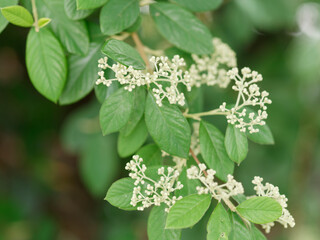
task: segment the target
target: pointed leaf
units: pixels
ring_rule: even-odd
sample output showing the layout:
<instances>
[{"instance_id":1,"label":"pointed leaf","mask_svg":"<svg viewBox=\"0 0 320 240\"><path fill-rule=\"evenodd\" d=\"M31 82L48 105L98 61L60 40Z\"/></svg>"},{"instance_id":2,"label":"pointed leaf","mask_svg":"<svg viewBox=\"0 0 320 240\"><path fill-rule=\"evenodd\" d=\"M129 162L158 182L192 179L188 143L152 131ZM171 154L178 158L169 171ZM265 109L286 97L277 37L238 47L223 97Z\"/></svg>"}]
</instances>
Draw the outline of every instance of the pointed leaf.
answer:
<instances>
[{"instance_id":1,"label":"pointed leaf","mask_svg":"<svg viewBox=\"0 0 320 240\"><path fill-rule=\"evenodd\" d=\"M18 26L25 27L31 27L33 24L33 18L29 11L25 8L21 6L17 5L16 6L12 6L1 8L1 12L4 17L11 23Z\"/></svg>"},{"instance_id":2,"label":"pointed leaf","mask_svg":"<svg viewBox=\"0 0 320 240\"><path fill-rule=\"evenodd\" d=\"M41 18L38 20L38 24L39 28L43 28L44 27L51 22L51 19L49 18Z\"/></svg>"},{"instance_id":3,"label":"pointed leaf","mask_svg":"<svg viewBox=\"0 0 320 240\"><path fill-rule=\"evenodd\" d=\"M78 10L77 8L77 4L76 0L65 0L64 3L64 7L66 14L70 19L74 20L78 20L83 19L87 17L94 12L92 11L94 10ZM90 2L92 1L88 1L86 2Z\"/></svg>"},{"instance_id":4,"label":"pointed leaf","mask_svg":"<svg viewBox=\"0 0 320 240\"><path fill-rule=\"evenodd\" d=\"M228 236L231 230L231 224L229 216L227 212L223 206L221 202L219 202L215 208L208 222L207 227L207 232L208 232L207 236L207 240L219 240L228 239Z\"/></svg>"},{"instance_id":5,"label":"pointed leaf","mask_svg":"<svg viewBox=\"0 0 320 240\"><path fill-rule=\"evenodd\" d=\"M248 142L246 134L240 131L240 129L235 127L233 124L228 124L225 137L225 147L229 157L233 161L239 164L246 158L248 151Z\"/></svg>"},{"instance_id":6,"label":"pointed leaf","mask_svg":"<svg viewBox=\"0 0 320 240\"><path fill-rule=\"evenodd\" d=\"M18 2L18 0L1 0L0 3L0 8L6 7L9 6L16 5ZM2 14L0 10L0 33L4 30L8 23L8 22L4 16Z\"/></svg>"},{"instance_id":7,"label":"pointed leaf","mask_svg":"<svg viewBox=\"0 0 320 240\"><path fill-rule=\"evenodd\" d=\"M162 160L162 155L161 151L156 144L148 144L141 148L136 154L143 158L143 162L147 167L150 166L154 166L161 165L163 161Z\"/></svg>"}]
</instances>

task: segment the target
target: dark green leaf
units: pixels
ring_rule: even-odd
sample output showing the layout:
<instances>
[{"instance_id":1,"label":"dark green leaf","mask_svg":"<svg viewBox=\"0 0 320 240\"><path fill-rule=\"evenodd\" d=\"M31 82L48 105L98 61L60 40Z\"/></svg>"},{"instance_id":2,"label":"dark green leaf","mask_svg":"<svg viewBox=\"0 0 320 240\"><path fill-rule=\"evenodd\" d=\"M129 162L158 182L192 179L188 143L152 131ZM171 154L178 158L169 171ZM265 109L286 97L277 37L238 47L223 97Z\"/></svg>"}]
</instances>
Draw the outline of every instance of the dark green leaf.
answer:
<instances>
[{"instance_id":1,"label":"dark green leaf","mask_svg":"<svg viewBox=\"0 0 320 240\"><path fill-rule=\"evenodd\" d=\"M229 216L227 212L223 206L221 202L219 202L215 208L208 222L207 227L207 232L208 232L207 236L207 240L227 240L229 234L231 230L231 224Z\"/></svg>"},{"instance_id":2,"label":"dark green leaf","mask_svg":"<svg viewBox=\"0 0 320 240\"><path fill-rule=\"evenodd\" d=\"M209 54L213 52L212 37L209 31L206 26L201 23L193 14L183 8L173 4L167 3L156 3L151 5L150 6L150 11L153 18L160 33L170 42L180 48L188 52L198 54Z\"/></svg>"},{"instance_id":3,"label":"dark green leaf","mask_svg":"<svg viewBox=\"0 0 320 240\"><path fill-rule=\"evenodd\" d=\"M107 2L110 0L76 0L77 4L77 9L92 9L97 8L102 6Z\"/></svg>"},{"instance_id":4,"label":"dark green leaf","mask_svg":"<svg viewBox=\"0 0 320 240\"><path fill-rule=\"evenodd\" d=\"M268 125L266 124L267 125L259 126L255 126L255 128L259 129L259 132L255 133L251 133L247 132L247 137L252 141L259 144L266 144L271 145L269 144L274 144L274 139L271 131Z\"/></svg>"},{"instance_id":5,"label":"dark green leaf","mask_svg":"<svg viewBox=\"0 0 320 240\"><path fill-rule=\"evenodd\" d=\"M115 61L120 63L126 66L131 66L135 69L139 69L142 70L146 68L146 66L143 60L137 51L132 47L128 44L122 41L114 39L109 39L105 44L102 49L102 52Z\"/></svg>"},{"instance_id":6,"label":"dark green leaf","mask_svg":"<svg viewBox=\"0 0 320 240\"><path fill-rule=\"evenodd\" d=\"M237 210L241 216L254 223L259 224L263 224L275 221L276 220L281 216L282 212L282 208L280 204L274 199L269 197L255 197L248 199L237 206Z\"/></svg>"},{"instance_id":7,"label":"dark green leaf","mask_svg":"<svg viewBox=\"0 0 320 240\"><path fill-rule=\"evenodd\" d=\"M246 158L248 151L248 142L246 134L240 131L240 129L235 127L233 124L228 124L225 137L225 146L227 153L231 160L239 164Z\"/></svg>"},{"instance_id":8,"label":"dark green leaf","mask_svg":"<svg viewBox=\"0 0 320 240\"><path fill-rule=\"evenodd\" d=\"M224 136L216 127L211 124L201 121L200 126L199 134L201 153L207 165L212 169L216 171L216 176L225 182L227 179L227 175L232 174L234 169L234 165L228 156L224 144Z\"/></svg>"},{"instance_id":9,"label":"dark green leaf","mask_svg":"<svg viewBox=\"0 0 320 240\"><path fill-rule=\"evenodd\" d=\"M61 45L59 42L51 32L51 31L45 28L37 32L33 29L31 29L28 35L26 47L26 63L28 72L30 79L34 86L40 93L53 102L57 102L60 95L64 86L66 80L67 70L67 66L65 56Z\"/></svg>"},{"instance_id":10,"label":"dark green leaf","mask_svg":"<svg viewBox=\"0 0 320 240\"><path fill-rule=\"evenodd\" d=\"M70 19L74 20L78 20L83 19L89 16L93 11L94 10L77 10L77 4L76 0L64 0L64 6L66 14ZM89 0L88 2L90 2Z\"/></svg>"},{"instance_id":11,"label":"dark green leaf","mask_svg":"<svg viewBox=\"0 0 320 240\"><path fill-rule=\"evenodd\" d=\"M136 154L143 158L143 162L147 167L150 166L154 166L161 165L163 161L162 160L162 155L161 151L156 144L148 144L140 149Z\"/></svg>"},{"instance_id":12,"label":"dark green leaf","mask_svg":"<svg viewBox=\"0 0 320 240\"><path fill-rule=\"evenodd\" d=\"M149 240L180 240L181 234L181 230L177 229L165 229L165 225L167 216L167 214L165 211L165 205L158 206L160 207L155 206L151 211L148 220L148 225L147 229L148 235Z\"/></svg>"},{"instance_id":13,"label":"dark green leaf","mask_svg":"<svg viewBox=\"0 0 320 240\"><path fill-rule=\"evenodd\" d=\"M140 12L139 7L139 0L109 0L104 6L101 11L100 16L100 24L102 32L108 35L114 35L121 32L127 28L134 24L138 17Z\"/></svg>"},{"instance_id":14,"label":"dark green leaf","mask_svg":"<svg viewBox=\"0 0 320 240\"><path fill-rule=\"evenodd\" d=\"M2 8L1 7L1 12L4 17L11 23L18 26L25 27L31 27L33 24L33 18L29 11L23 7L18 5L14 6L10 6Z\"/></svg>"},{"instance_id":15,"label":"dark green leaf","mask_svg":"<svg viewBox=\"0 0 320 240\"><path fill-rule=\"evenodd\" d=\"M197 12L208 11L213 10L220 6L223 1L224 0L196 0L198 1L192 0L173 0L176 2L180 5L185 7L189 9L191 11Z\"/></svg>"},{"instance_id":16,"label":"dark green leaf","mask_svg":"<svg viewBox=\"0 0 320 240\"><path fill-rule=\"evenodd\" d=\"M231 220L232 226L232 231L231 231L229 236L229 240L255 240L257 239L252 239L251 233L249 229L244 223L237 213L231 212L230 213Z\"/></svg>"},{"instance_id":17,"label":"dark green leaf","mask_svg":"<svg viewBox=\"0 0 320 240\"><path fill-rule=\"evenodd\" d=\"M194 194L183 198L179 200L172 206L168 215L166 225L166 229L176 229L192 227L195 224L201 219L209 207L211 202L211 195L204 195Z\"/></svg>"},{"instance_id":18,"label":"dark green leaf","mask_svg":"<svg viewBox=\"0 0 320 240\"><path fill-rule=\"evenodd\" d=\"M132 103L133 97L132 93L127 91L121 88L115 92L109 97L105 101L102 105L100 111L100 124L104 135L112 133L120 130L128 121L132 111L133 101Z\"/></svg>"},{"instance_id":19,"label":"dark green leaf","mask_svg":"<svg viewBox=\"0 0 320 240\"><path fill-rule=\"evenodd\" d=\"M160 108L156 103L154 98L150 93L147 98L146 104L145 117L146 123L150 134L159 147L166 152L172 155L184 158L188 157L189 150L191 138L190 128L187 121L177 106L164 103Z\"/></svg>"},{"instance_id":20,"label":"dark green leaf","mask_svg":"<svg viewBox=\"0 0 320 240\"><path fill-rule=\"evenodd\" d=\"M196 187L201 185L199 181L200 180L194 179L189 179L187 176L186 168L184 168L181 172L179 176L179 181L183 184L183 188L181 190L177 190L176 192L176 196L182 196L184 197L192 194L196 194L197 192Z\"/></svg>"}]
</instances>

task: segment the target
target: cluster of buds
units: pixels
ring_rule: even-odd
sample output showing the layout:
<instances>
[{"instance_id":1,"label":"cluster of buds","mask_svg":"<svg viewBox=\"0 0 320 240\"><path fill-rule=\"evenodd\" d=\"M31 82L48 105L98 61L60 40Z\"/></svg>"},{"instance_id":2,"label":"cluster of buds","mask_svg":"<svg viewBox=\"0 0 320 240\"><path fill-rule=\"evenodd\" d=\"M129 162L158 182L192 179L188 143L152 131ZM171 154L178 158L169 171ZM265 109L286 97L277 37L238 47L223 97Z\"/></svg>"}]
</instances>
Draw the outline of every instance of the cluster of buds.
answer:
<instances>
[{"instance_id":1,"label":"cluster of buds","mask_svg":"<svg viewBox=\"0 0 320 240\"><path fill-rule=\"evenodd\" d=\"M259 196L263 196L270 197L274 199L281 205L282 209L282 213L281 217L277 220L276 221L283 225L286 229L287 228L289 224L290 228L295 226L295 221L293 217L287 209L287 202L288 200L285 195L279 193L279 188L269 183L263 184L265 185L262 184L263 178L257 176L253 179L252 183L255 185L254 190L256 191L256 195ZM276 224L272 221L271 223L263 224L261 225L263 229L265 229L266 233L269 233L271 228Z\"/></svg>"},{"instance_id":2,"label":"cluster of buds","mask_svg":"<svg viewBox=\"0 0 320 240\"><path fill-rule=\"evenodd\" d=\"M232 108L227 108L225 101L220 107L220 111L226 114L226 116L228 123L235 124L235 127L240 128L240 131L245 132L247 128L251 134L259 131L260 130L254 126L259 125L265 125L265 120L268 115L266 111L267 109L267 104L271 104L273 102L268 98L269 94L267 91L260 92L260 89L256 83L262 81L262 75L255 71L251 71L247 66L241 70L242 78L239 74L238 68L234 68L228 72L229 78L235 82L232 89L238 93L236 104ZM248 106L259 107L259 109L257 113L249 111L247 108Z\"/></svg>"},{"instance_id":3,"label":"cluster of buds","mask_svg":"<svg viewBox=\"0 0 320 240\"><path fill-rule=\"evenodd\" d=\"M166 212L169 212L170 208L174 205L176 201L182 198L181 196L178 197L174 196L174 192L183 188L183 186L180 181L177 181L179 175L179 171L171 167L166 168L162 167L157 170L158 176L159 174L159 179L157 180L152 179L145 174L147 167L143 163L143 159L137 155L134 155L131 161L127 162L125 169L130 171L129 176L135 180L134 185L133 193L130 204L133 206L137 206L138 204L137 210L142 211L147 208L153 205L158 206L162 203L164 203L167 205Z\"/></svg>"},{"instance_id":4,"label":"cluster of buds","mask_svg":"<svg viewBox=\"0 0 320 240\"><path fill-rule=\"evenodd\" d=\"M244 190L242 184L234 179L232 175L228 175L227 182L219 185L219 183L215 181L215 171L211 169L206 169L206 165L201 163L197 166L193 166L187 170L187 177L190 179L199 179L204 186L199 186L195 189L198 191L198 194L208 194L210 193L212 197L219 201L228 199L233 196L244 193ZM207 174L205 176L203 172L206 170Z\"/></svg>"}]
</instances>

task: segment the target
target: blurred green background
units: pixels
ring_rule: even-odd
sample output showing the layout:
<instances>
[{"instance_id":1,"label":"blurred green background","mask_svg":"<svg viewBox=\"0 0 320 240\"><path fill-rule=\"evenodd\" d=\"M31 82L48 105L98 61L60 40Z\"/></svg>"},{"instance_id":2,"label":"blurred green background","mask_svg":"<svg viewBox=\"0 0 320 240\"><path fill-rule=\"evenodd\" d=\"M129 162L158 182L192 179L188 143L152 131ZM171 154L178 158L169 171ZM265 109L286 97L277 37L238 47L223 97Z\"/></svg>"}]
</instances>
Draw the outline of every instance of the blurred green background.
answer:
<instances>
[{"instance_id":1,"label":"blurred green background","mask_svg":"<svg viewBox=\"0 0 320 240\"><path fill-rule=\"evenodd\" d=\"M94 93L77 103L69 106L58 106L48 101L35 90L29 81L24 62L27 30L9 25L0 36L0 240L94 240L107 239L116 240L147 239L146 228L148 212L125 212L113 207L103 199L110 184L117 179L128 174L123 170L126 160L117 157L116 134L102 138L97 117L99 105ZM268 124L274 133L275 145L269 146L250 144L248 157L235 172L236 178L244 183L245 189L252 189L251 179L257 175L280 187L280 191L289 197L289 209L296 220L296 227L292 229L283 229L278 223L268 235L268 239L316 240L320 238L320 97L320 1L285 0L228 0L216 11L197 14L200 19L210 28L214 36L219 37L237 52L239 67L247 66L262 73L264 77L261 87L269 91L273 103L269 109ZM157 32L149 16L145 15L142 20L142 26L139 33L144 43L151 48L163 48L167 45ZM204 101L206 110L219 105L226 92L232 96L232 91L209 87L202 89L205 93ZM205 239L205 225L200 223L192 229L183 231L182 240ZM222 130L225 122L220 119Z\"/></svg>"}]
</instances>

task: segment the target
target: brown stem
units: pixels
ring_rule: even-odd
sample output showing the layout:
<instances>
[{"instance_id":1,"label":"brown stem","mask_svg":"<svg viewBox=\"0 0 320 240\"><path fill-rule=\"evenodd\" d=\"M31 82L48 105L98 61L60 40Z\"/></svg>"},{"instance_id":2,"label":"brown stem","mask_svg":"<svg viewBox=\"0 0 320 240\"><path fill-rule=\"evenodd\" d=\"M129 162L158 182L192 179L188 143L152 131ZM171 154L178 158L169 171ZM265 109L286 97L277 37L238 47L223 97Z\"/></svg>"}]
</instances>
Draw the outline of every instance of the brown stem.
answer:
<instances>
[{"instance_id":1,"label":"brown stem","mask_svg":"<svg viewBox=\"0 0 320 240\"><path fill-rule=\"evenodd\" d=\"M201 164L201 163L191 148L190 149L189 151L191 155L198 165ZM209 174L205 171L207 170L203 170L204 175L206 176Z\"/></svg>"},{"instance_id":2,"label":"brown stem","mask_svg":"<svg viewBox=\"0 0 320 240\"><path fill-rule=\"evenodd\" d=\"M137 49L145 63L148 70L151 70L150 64L148 60L148 58L144 50L144 46L140 40L140 39L137 33L135 32L134 31L131 35L136 45Z\"/></svg>"}]
</instances>

